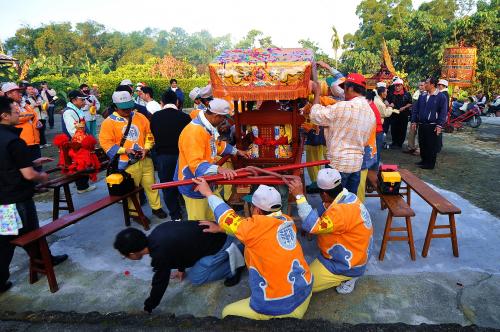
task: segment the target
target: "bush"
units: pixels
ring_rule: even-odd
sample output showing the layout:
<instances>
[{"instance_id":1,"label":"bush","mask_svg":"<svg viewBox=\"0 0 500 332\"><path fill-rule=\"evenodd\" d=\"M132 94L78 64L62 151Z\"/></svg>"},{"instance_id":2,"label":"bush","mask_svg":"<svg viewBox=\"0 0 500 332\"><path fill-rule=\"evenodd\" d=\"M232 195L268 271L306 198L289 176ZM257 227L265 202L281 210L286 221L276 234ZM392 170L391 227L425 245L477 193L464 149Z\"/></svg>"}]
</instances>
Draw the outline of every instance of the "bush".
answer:
<instances>
[{"instance_id":1,"label":"bush","mask_svg":"<svg viewBox=\"0 0 500 332\"><path fill-rule=\"evenodd\" d=\"M60 98L65 96L68 91L78 88L81 83L87 83L91 88L92 84L98 84L101 97L99 100L101 104L101 112L105 110L107 106L112 105L111 97L115 89L125 77L114 77L110 75L102 75L98 76L91 76L85 81L75 77L71 78L66 78L58 76L42 76L34 78L32 82L40 82L44 80L57 91ZM160 102L162 93L169 87L169 79L165 78L129 77L128 77L134 82L144 82L154 90L154 99ZM203 78L183 79L177 79L178 85L183 91L185 96L184 107L192 107L193 103L188 96L189 92L195 87L202 87L206 86L208 82L208 77ZM61 94L60 92L66 92Z\"/></svg>"}]
</instances>

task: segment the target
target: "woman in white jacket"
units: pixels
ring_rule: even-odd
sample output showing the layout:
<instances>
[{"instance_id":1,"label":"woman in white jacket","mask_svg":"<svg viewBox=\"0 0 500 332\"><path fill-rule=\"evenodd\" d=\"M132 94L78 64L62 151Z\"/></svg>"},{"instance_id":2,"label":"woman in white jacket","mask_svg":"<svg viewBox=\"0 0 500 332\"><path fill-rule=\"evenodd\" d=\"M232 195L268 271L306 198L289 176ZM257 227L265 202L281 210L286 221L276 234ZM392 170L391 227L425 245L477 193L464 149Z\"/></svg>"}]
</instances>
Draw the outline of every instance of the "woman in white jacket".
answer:
<instances>
[{"instance_id":1,"label":"woman in white jacket","mask_svg":"<svg viewBox=\"0 0 500 332\"><path fill-rule=\"evenodd\" d=\"M382 82L377 83L377 88L373 91L375 91L375 95L374 102L380 113L382 124L383 124L384 136L387 134L389 127L388 123L384 125L385 119L390 117L392 113L397 113L399 112L386 104L387 92L386 83ZM384 147L387 145L384 141Z\"/></svg>"}]
</instances>

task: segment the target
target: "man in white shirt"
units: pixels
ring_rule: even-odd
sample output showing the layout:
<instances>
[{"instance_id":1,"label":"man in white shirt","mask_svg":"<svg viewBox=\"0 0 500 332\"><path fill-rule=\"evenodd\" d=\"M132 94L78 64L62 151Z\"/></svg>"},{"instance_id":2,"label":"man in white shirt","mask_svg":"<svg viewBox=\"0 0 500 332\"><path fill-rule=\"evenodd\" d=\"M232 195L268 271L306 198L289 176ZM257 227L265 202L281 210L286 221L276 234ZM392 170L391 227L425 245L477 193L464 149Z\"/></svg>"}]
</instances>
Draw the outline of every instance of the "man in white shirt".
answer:
<instances>
[{"instance_id":1,"label":"man in white shirt","mask_svg":"<svg viewBox=\"0 0 500 332\"><path fill-rule=\"evenodd\" d=\"M375 124L375 116L370 106L364 96L366 92L366 81L363 75L352 73L347 76L345 81L341 86L344 90L346 100L329 106L321 106L320 99L321 92L318 84L314 84L314 99L310 115L311 122L319 126L325 126L325 138L327 146L327 157L331 160L330 167L339 170L342 178L342 185L348 190L353 193L357 193L360 180L360 172L363 160L364 148L367 144L371 130Z\"/></svg>"},{"instance_id":2,"label":"man in white shirt","mask_svg":"<svg viewBox=\"0 0 500 332\"><path fill-rule=\"evenodd\" d=\"M154 93L152 88L148 86L145 86L141 88L142 94L142 98L146 103L146 109L147 109L149 113L153 114L158 111L162 109L159 103L153 99Z\"/></svg>"}]
</instances>

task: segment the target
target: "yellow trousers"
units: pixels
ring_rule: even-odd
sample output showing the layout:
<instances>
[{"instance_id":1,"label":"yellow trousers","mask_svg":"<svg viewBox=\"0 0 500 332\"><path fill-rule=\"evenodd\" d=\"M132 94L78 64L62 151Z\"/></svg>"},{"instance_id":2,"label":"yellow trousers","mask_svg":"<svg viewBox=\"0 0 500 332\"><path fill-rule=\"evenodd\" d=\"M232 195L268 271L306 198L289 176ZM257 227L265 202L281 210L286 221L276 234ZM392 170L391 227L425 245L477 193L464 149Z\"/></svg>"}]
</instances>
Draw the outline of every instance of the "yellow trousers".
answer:
<instances>
[{"instance_id":1,"label":"yellow trousers","mask_svg":"<svg viewBox=\"0 0 500 332\"><path fill-rule=\"evenodd\" d=\"M305 145L306 157L306 162L316 161L323 160L325 157L326 147L322 145L317 146ZM308 167L307 170L309 176L311 180L311 182L316 182L318 173L321 168L321 166L315 166L311 167Z\"/></svg>"},{"instance_id":2,"label":"yellow trousers","mask_svg":"<svg viewBox=\"0 0 500 332\"><path fill-rule=\"evenodd\" d=\"M202 220L215 221L215 217L213 212L208 203L208 201L206 198L202 199L197 199L188 197L184 195L183 196L185 203L186 211L187 209L188 220L195 221ZM214 192L215 196L221 197L220 193L222 189L222 186L219 186Z\"/></svg>"},{"instance_id":3,"label":"yellow trousers","mask_svg":"<svg viewBox=\"0 0 500 332\"><path fill-rule=\"evenodd\" d=\"M222 318L225 318L227 316L238 316L256 320L268 320L274 318L291 318L302 319L306 312L311 298L311 293L308 298L299 306L295 310L289 314L276 316L261 314L253 310L250 306L250 298L243 299L228 305L224 308L222 314Z\"/></svg>"},{"instance_id":4,"label":"yellow trousers","mask_svg":"<svg viewBox=\"0 0 500 332\"><path fill-rule=\"evenodd\" d=\"M155 175L153 162L151 158L146 158L139 161L132 165L128 166L125 171L131 175L133 179L136 187L137 186L141 185L144 189L146 195L151 209L156 210L162 208L161 204L159 192L158 190L152 190L151 187L155 182ZM128 200L129 209L135 209L131 200ZM132 216L137 216L137 213L131 213Z\"/></svg>"},{"instance_id":5,"label":"yellow trousers","mask_svg":"<svg viewBox=\"0 0 500 332\"><path fill-rule=\"evenodd\" d=\"M318 292L334 287L338 286L344 281L352 279L351 277L348 277L331 273L317 258L310 265L310 270L314 277L313 286L313 290L312 288L313 293Z\"/></svg>"},{"instance_id":6,"label":"yellow trousers","mask_svg":"<svg viewBox=\"0 0 500 332\"><path fill-rule=\"evenodd\" d=\"M230 198L232 194L233 185L223 185L223 195L224 195L223 199L227 202ZM230 158L228 161L221 166L228 169L234 169L234 168Z\"/></svg>"},{"instance_id":7,"label":"yellow trousers","mask_svg":"<svg viewBox=\"0 0 500 332\"><path fill-rule=\"evenodd\" d=\"M360 182L358 187L357 196L363 204L365 200L366 188L366 182L368 170L366 168L365 170L361 170L360 175Z\"/></svg>"}]
</instances>

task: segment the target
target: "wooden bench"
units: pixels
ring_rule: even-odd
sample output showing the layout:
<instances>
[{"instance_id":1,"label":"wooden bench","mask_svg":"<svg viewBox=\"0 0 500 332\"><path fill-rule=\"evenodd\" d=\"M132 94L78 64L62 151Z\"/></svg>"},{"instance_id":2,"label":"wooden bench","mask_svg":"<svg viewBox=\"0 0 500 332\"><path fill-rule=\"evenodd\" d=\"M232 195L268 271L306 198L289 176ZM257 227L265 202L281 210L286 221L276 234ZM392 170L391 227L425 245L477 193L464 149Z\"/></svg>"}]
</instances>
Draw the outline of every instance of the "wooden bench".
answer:
<instances>
[{"instance_id":1,"label":"wooden bench","mask_svg":"<svg viewBox=\"0 0 500 332\"><path fill-rule=\"evenodd\" d=\"M59 218L59 213L61 210L65 210L71 213L75 211L70 188L70 184L83 177L87 176L92 170L87 171L80 171L70 175L63 175L57 178L49 180L49 182L40 187L52 189L54 190L53 199L53 204L52 219L55 220ZM95 150L96 155L101 163L100 171L101 171L107 168L110 160L101 148ZM47 170L47 173L55 173L61 170L60 166ZM64 197L61 197L61 188L63 189ZM64 202L64 205L60 204Z\"/></svg>"},{"instance_id":2,"label":"wooden bench","mask_svg":"<svg viewBox=\"0 0 500 332\"><path fill-rule=\"evenodd\" d=\"M139 221L146 231L149 229L149 221L143 214L137 195L143 188L138 186L134 191L122 196L108 196L90 204L51 222L37 229L16 238L10 243L25 248L28 252L30 257L29 274L29 282L32 284L38 281L38 273L46 274L48 280L50 291L53 293L59 290L46 237L58 231L76 223L89 216L122 200L124 217L126 226L130 226L130 212L137 212ZM129 210L127 199L131 199L136 210Z\"/></svg>"},{"instance_id":3,"label":"wooden bench","mask_svg":"<svg viewBox=\"0 0 500 332\"><path fill-rule=\"evenodd\" d=\"M460 214L461 210L446 199L411 172L405 169L401 169L400 172L402 179L406 184L408 188L407 201L409 205L411 202L410 190L414 191L433 208L432 210L426 235L422 252L422 257L427 257L431 241L434 238L451 238L452 250L455 257L459 257L458 245L455 221L455 214ZM444 215L448 215L449 220L449 224L445 225L436 225L437 213ZM437 229L449 229L451 233L433 233Z\"/></svg>"},{"instance_id":4,"label":"wooden bench","mask_svg":"<svg viewBox=\"0 0 500 332\"><path fill-rule=\"evenodd\" d=\"M383 261L388 241L407 241L409 246L411 259L415 261L415 249L412 229L411 218L416 215L409 205L403 198L402 195L386 195L381 193L378 185L377 174L375 171L368 171L367 177L367 181L371 186L377 190L377 193L367 193L365 197L379 197L381 201L381 209L387 208L388 212L381 248L379 255L379 260ZM396 217L405 218L405 226L401 227L392 227L393 218ZM406 232L406 236L395 236L391 235L391 232Z\"/></svg>"}]
</instances>

